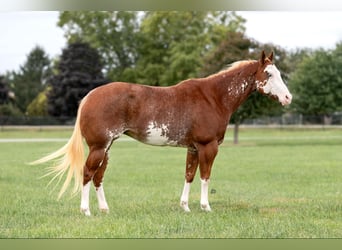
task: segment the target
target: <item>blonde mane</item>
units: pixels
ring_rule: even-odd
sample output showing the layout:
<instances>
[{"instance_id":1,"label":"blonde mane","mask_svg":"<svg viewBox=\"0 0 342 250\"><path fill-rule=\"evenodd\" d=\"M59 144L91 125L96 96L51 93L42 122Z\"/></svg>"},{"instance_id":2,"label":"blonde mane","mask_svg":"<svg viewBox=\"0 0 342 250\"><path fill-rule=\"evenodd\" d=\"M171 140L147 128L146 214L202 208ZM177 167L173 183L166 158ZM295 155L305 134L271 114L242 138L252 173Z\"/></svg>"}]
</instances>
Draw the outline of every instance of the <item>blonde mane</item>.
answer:
<instances>
[{"instance_id":1,"label":"blonde mane","mask_svg":"<svg viewBox=\"0 0 342 250\"><path fill-rule=\"evenodd\" d=\"M220 75L224 73L228 73L243 67L257 62L256 60L242 60L233 63L229 65L228 66L227 68L223 69L220 71L216 73L209 76L207 77L214 77L218 75Z\"/></svg>"}]
</instances>

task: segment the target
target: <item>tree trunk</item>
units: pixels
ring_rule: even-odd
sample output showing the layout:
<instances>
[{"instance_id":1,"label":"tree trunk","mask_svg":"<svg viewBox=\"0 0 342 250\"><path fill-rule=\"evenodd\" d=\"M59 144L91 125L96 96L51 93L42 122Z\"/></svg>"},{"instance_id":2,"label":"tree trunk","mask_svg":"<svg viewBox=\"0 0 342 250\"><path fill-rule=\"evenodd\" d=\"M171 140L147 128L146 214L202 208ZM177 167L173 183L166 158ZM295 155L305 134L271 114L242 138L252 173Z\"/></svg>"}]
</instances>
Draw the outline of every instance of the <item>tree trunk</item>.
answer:
<instances>
[{"instance_id":1,"label":"tree trunk","mask_svg":"<svg viewBox=\"0 0 342 250\"><path fill-rule=\"evenodd\" d=\"M238 143L238 138L239 126L240 124L237 120L234 125L234 144L237 145Z\"/></svg>"},{"instance_id":2,"label":"tree trunk","mask_svg":"<svg viewBox=\"0 0 342 250\"><path fill-rule=\"evenodd\" d=\"M324 115L323 119L324 125L331 125L332 123L332 116L330 115Z\"/></svg>"}]
</instances>

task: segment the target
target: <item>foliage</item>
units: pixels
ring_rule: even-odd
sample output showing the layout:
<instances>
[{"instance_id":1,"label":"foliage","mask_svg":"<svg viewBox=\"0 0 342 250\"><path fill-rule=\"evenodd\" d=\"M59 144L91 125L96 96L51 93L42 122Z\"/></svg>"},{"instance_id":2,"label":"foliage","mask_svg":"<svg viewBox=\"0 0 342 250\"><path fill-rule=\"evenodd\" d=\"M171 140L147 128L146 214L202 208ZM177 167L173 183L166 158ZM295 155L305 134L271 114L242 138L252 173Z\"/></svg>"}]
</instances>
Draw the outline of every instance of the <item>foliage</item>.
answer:
<instances>
[{"instance_id":1,"label":"foliage","mask_svg":"<svg viewBox=\"0 0 342 250\"><path fill-rule=\"evenodd\" d=\"M50 88L46 88L44 91L40 92L32 102L28 105L27 110L27 115L32 116L45 116L48 114L47 109L47 93L49 92Z\"/></svg>"},{"instance_id":2,"label":"foliage","mask_svg":"<svg viewBox=\"0 0 342 250\"><path fill-rule=\"evenodd\" d=\"M0 75L0 105L6 104L9 103L10 99L10 90L8 86L8 82L6 81L5 77Z\"/></svg>"},{"instance_id":3,"label":"foliage","mask_svg":"<svg viewBox=\"0 0 342 250\"><path fill-rule=\"evenodd\" d=\"M297 68L300 63L306 58L312 56L312 55L314 52L314 50L313 49L305 48L296 48L296 49L288 51L287 52L286 63L289 69L290 75L287 77L290 78L290 76Z\"/></svg>"},{"instance_id":4,"label":"foliage","mask_svg":"<svg viewBox=\"0 0 342 250\"><path fill-rule=\"evenodd\" d=\"M140 56L137 65L138 82L151 85L160 86L172 85L186 79L198 76L198 72L203 64L203 57L216 46L218 42L222 40L226 32L230 31L243 30L243 26L244 20L233 13L184 11L180 12L173 11L171 12L149 12L142 21L141 28L141 44L138 51Z\"/></svg>"},{"instance_id":5,"label":"foliage","mask_svg":"<svg viewBox=\"0 0 342 250\"><path fill-rule=\"evenodd\" d=\"M10 89L8 85L8 82L5 77L0 75L0 116L17 116L22 114L18 108L14 105L15 98L14 94Z\"/></svg>"},{"instance_id":6,"label":"foliage","mask_svg":"<svg viewBox=\"0 0 342 250\"><path fill-rule=\"evenodd\" d=\"M212 52L207 55L205 59L204 64L201 70L201 75L206 76L217 72L225 68L232 63L241 60L245 60L250 59L251 55L250 54L250 50L256 48L256 42L246 37L244 33L231 31L226 34L224 38L220 43Z\"/></svg>"},{"instance_id":7,"label":"foliage","mask_svg":"<svg viewBox=\"0 0 342 250\"><path fill-rule=\"evenodd\" d=\"M11 72L11 85L16 97L16 104L22 112L26 112L27 107L37 95L40 92L44 89L45 80L49 75L51 71L50 66L50 59L42 47L36 46L28 55L26 60L18 72Z\"/></svg>"},{"instance_id":8,"label":"foliage","mask_svg":"<svg viewBox=\"0 0 342 250\"><path fill-rule=\"evenodd\" d=\"M102 69L102 63L99 55L96 49L91 48L88 44L79 42L75 43L69 44L67 48L63 49L62 55L58 65L58 73L49 79L49 84L51 85L51 89L48 94L48 113L53 116L63 118L76 116L79 101L92 89L109 81L103 78Z\"/></svg>"},{"instance_id":9,"label":"foliage","mask_svg":"<svg viewBox=\"0 0 342 250\"><path fill-rule=\"evenodd\" d=\"M111 12L99 12L80 11L76 12L61 12L58 25L64 28L69 42L80 41L86 41L99 51L104 60L107 76L114 81L120 81L137 82L152 85L171 85L188 78L196 76L198 70L202 64L202 59L206 52L214 48L220 42L227 31L243 31L244 20L233 12L202 12L178 11L136 12L119 11Z\"/></svg>"},{"instance_id":10,"label":"foliage","mask_svg":"<svg viewBox=\"0 0 342 250\"><path fill-rule=\"evenodd\" d=\"M12 103L5 103L7 104L0 105L0 116L19 116L23 115L21 111Z\"/></svg>"},{"instance_id":11,"label":"foliage","mask_svg":"<svg viewBox=\"0 0 342 250\"><path fill-rule=\"evenodd\" d=\"M307 115L321 115L328 116L337 111L342 111L342 58L342 44L338 44L334 50L326 50L320 49L312 53L312 55L304 58L304 59L298 66L291 76L290 87L294 93L294 100L292 105L295 111Z\"/></svg>"},{"instance_id":12,"label":"foliage","mask_svg":"<svg viewBox=\"0 0 342 250\"><path fill-rule=\"evenodd\" d=\"M65 11L60 13L58 26L64 28L66 37L69 43L72 43L82 41L88 43L94 48L96 48L103 59L104 67L108 76L115 81L125 81L123 72L136 64L137 54L136 50L138 39L138 35L137 31L138 27L138 12L124 11L117 11L113 12L103 11Z\"/></svg>"},{"instance_id":13,"label":"foliage","mask_svg":"<svg viewBox=\"0 0 342 250\"><path fill-rule=\"evenodd\" d=\"M141 31L143 40L142 45L139 49L140 59L137 66L139 75L139 82L146 84L159 86L171 85L177 83L179 79L175 80L174 78L180 78L185 79L184 74L194 73L193 67L199 64L197 58L203 45L197 43L200 41L205 41L202 31L203 27L203 21L204 13L190 12L152 12L147 14L141 25ZM176 67L181 67L181 71L174 71Z\"/></svg>"}]
</instances>

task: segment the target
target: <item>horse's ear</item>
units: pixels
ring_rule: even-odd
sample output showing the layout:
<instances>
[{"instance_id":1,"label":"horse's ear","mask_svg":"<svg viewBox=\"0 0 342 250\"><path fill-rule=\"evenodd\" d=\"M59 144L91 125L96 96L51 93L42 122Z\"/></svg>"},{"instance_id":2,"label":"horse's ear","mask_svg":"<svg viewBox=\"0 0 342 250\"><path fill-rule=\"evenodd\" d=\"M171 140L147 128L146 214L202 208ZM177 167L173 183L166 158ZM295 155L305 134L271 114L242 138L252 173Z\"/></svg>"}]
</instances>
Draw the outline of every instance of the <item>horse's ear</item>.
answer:
<instances>
[{"instance_id":1,"label":"horse's ear","mask_svg":"<svg viewBox=\"0 0 342 250\"><path fill-rule=\"evenodd\" d=\"M273 59L273 50L268 57L268 58L272 63Z\"/></svg>"},{"instance_id":2,"label":"horse's ear","mask_svg":"<svg viewBox=\"0 0 342 250\"><path fill-rule=\"evenodd\" d=\"M261 54L260 62L262 66L265 62L265 59L266 57L264 49Z\"/></svg>"}]
</instances>

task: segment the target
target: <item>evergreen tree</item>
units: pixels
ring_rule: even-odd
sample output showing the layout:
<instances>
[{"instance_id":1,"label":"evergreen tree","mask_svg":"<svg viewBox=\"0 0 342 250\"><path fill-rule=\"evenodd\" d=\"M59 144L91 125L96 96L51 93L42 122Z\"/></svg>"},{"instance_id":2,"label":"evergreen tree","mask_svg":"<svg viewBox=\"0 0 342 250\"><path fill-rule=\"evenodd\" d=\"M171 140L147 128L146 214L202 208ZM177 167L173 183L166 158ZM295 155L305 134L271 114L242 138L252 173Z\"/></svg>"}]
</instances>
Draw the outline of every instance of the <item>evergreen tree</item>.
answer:
<instances>
[{"instance_id":1,"label":"evergreen tree","mask_svg":"<svg viewBox=\"0 0 342 250\"><path fill-rule=\"evenodd\" d=\"M4 76L0 76L0 105L6 104L9 103L11 96L11 94L13 98L13 93L9 90L7 81L6 81Z\"/></svg>"},{"instance_id":2,"label":"evergreen tree","mask_svg":"<svg viewBox=\"0 0 342 250\"><path fill-rule=\"evenodd\" d=\"M4 76L0 76L0 120L0 124L4 124L4 121L6 124L6 116L14 116L21 115L21 113L19 109L14 105L15 100L15 96L13 92L9 89L8 82ZM1 118L4 118L4 120L2 119Z\"/></svg>"},{"instance_id":3,"label":"evergreen tree","mask_svg":"<svg viewBox=\"0 0 342 250\"><path fill-rule=\"evenodd\" d=\"M82 98L92 89L109 81L103 78L102 69L103 66L101 62L100 57L96 49L92 48L86 43L77 42L75 43L69 44L67 48L63 50L61 58L58 67L58 74L52 76L49 82L52 87L48 94L48 113L53 116L65 119L76 116L79 103Z\"/></svg>"},{"instance_id":4,"label":"evergreen tree","mask_svg":"<svg viewBox=\"0 0 342 250\"><path fill-rule=\"evenodd\" d=\"M40 92L44 89L44 78L49 74L50 70L50 60L42 47L36 46L28 55L26 60L24 64L20 68L19 72L12 72L12 79L11 83L13 86L13 90L16 96L16 104L22 112L26 112L27 107L38 94Z\"/></svg>"}]
</instances>

